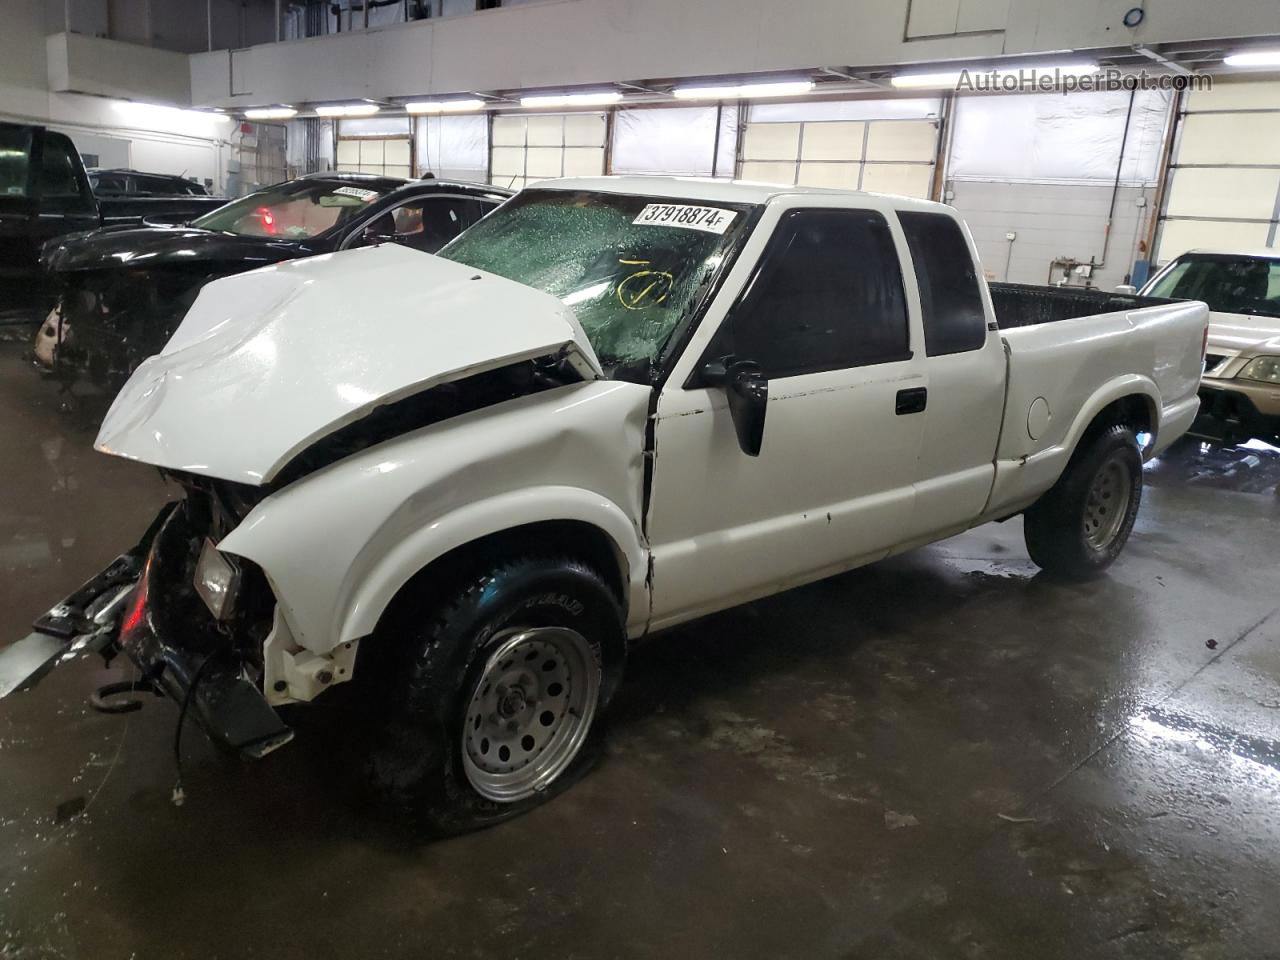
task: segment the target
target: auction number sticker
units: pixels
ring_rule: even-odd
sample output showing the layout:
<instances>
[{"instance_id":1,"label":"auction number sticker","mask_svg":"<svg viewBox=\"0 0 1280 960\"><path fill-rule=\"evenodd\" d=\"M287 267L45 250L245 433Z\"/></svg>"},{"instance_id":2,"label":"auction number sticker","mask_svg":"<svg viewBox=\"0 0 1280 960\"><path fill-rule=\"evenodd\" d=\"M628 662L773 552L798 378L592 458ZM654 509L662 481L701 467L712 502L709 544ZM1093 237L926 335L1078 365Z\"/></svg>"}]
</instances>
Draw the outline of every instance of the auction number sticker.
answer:
<instances>
[{"instance_id":1,"label":"auction number sticker","mask_svg":"<svg viewBox=\"0 0 1280 960\"><path fill-rule=\"evenodd\" d=\"M354 197L366 202L370 201L379 196L378 191L369 190L351 186L344 186L332 191L336 195Z\"/></svg>"},{"instance_id":2,"label":"auction number sticker","mask_svg":"<svg viewBox=\"0 0 1280 960\"><path fill-rule=\"evenodd\" d=\"M701 206L664 204L647 204L632 222L637 225L649 225L675 227L696 230L723 235L736 216L736 211Z\"/></svg>"}]
</instances>

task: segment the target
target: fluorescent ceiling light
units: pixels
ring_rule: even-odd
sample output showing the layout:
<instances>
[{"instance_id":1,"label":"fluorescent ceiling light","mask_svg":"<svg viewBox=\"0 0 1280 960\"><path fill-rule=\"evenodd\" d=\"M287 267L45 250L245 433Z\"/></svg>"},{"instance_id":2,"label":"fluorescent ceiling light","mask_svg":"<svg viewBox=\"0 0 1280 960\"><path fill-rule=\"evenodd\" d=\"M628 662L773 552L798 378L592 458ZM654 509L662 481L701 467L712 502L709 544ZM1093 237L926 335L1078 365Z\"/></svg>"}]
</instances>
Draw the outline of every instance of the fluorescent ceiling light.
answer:
<instances>
[{"instance_id":1,"label":"fluorescent ceiling light","mask_svg":"<svg viewBox=\"0 0 1280 960\"><path fill-rule=\"evenodd\" d=\"M211 111L185 109L172 106L135 101L117 101L114 105L117 110L129 116L134 122L145 123L170 123L194 120L211 120L225 121L231 118Z\"/></svg>"},{"instance_id":2,"label":"fluorescent ceiling light","mask_svg":"<svg viewBox=\"0 0 1280 960\"><path fill-rule=\"evenodd\" d=\"M1249 67L1280 66L1280 50L1266 50L1260 51L1238 53L1229 55L1224 58L1224 62L1227 66L1238 67Z\"/></svg>"},{"instance_id":3,"label":"fluorescent ceiling light","mask_svg":"<svg viewBox=\"0 0 1280 960\"><path fill-rule=\"evenodd\" d=\"M570 94L538 95L525 96L520 99L521 106L526 108L592 106L612 104L619 102L622 98L622 94L615 91L605 92Z\"/></svg>"},{"instance_id":4,"label":"fluorescent ceiling light","mask_svg":"<svg viewBox=\"0 0 1280 960\"><path fill-rule=\"evenodd\" d=\"M282 106L278 107L251 108L243 111L245 119L254 120L284 119L295 116L298 112L295 108Z\"/></svg>"},{"instance_id":5,"label":"fluorescent ceiling light","mask_svg":"<svg viewBox=\"0 0 1280 960\"><path fill-rule=\"evenodd\" d=\"M1009 64L967 68L970 78L992 73L1016 76L1022 73L1044 76L1056 73L1066 76L1079 76L1094 73L1097 69L1097 64L1092 62L1075 61L1055 64ZM956 88L965 70L958 70L899 74L892 77L890 81L893 86L900 88L937 89Z\"/></svg>"},{"instance_id":6,"label":"fluorescent ceiling light","mask_svg":"<svg viewBox=\"0 0 1280 960\"><path fill-rule=\"evenodd\" d=\"M802 95L812 91L815 85L813 81L781 81L779 82L765 82L731 85L713 85L676 87L673 91L673 96L680 99L752 99L770 97L781 97Z\"/></svg>"},{"instance_id":7,"label":"fluorescent ceiling light","mask_svg":"<svg viewBox=\"0 0 1280 960\"><path fill-rule=\"evenodd\" d=\"M415 101L406 103L405 108L411 114L432 114L444 112L473 112L485 109L486 101L479 99L461 99L457 100L431 101Z\"/></svg>"},{"instance_id":8,"label":"fluorescent ceiling light","mask_svg":"<svg viewBox=\"0 0 1280 960\"><path fill-rule=\"evenodd\" d=\"M381 106L371 103L350 103L316 106L315 111L318 116L327 117L341 117L368 116L379 112Z\"/></svg>"},{"instance_id":9,"label":"fluorescent ceiling light","mask_svg":"<svg viewBox=\"0 0 1280 960\"><path fill-rule=\"evenodd\" d=\"M958 83L961 77L961 71L895 75L891 79L891 83L894 87L903 88L954 88Z\"/></svg>"}]
</instances>

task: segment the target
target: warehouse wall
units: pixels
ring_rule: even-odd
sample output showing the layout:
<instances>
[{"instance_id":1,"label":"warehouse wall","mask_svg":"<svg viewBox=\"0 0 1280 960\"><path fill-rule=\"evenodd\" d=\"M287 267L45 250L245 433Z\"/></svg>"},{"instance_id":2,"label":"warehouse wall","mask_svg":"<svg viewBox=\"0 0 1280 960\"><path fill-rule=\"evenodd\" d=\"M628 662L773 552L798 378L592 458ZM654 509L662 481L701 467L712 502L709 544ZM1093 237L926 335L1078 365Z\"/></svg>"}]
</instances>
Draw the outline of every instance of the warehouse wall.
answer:
<instances>
[{"instance_id":1,"label":"warehouse wall","mask_svg":"<svg viewBox=\"0 0 1280 960\"><path fill-rule=\"evenodd\" d=\"M951 202L965 218L973 234L987 279L1031 283L1057 282L1064 276L1061 267L1050 274L1051 261L1066 257L1086 262L1092 257L1101 258L1106 245L1106 265L1094 272L1093 285L1108 289L1126 281L1152 211L1152 188L1120 187L1117 198L1109 245L1105 242L1112 187L1058 184L961 181L954 183ZM1010 232L1016 237L1011 241L1006 238Z\"/></svg>"},{"instance_id":2,"label":"warehouse wall","mask_svg":"<svg viewBox=\"0 0 1280 960\"><path fill-rule=\"evenodd\" d=\"M973 229L985 267L991 279L1047 283L1055 259L1099 263L1092 276L1093 284L1107 288L1126 281L1137 259L1145 260L1159 172L1159 160L1171 109L1171 96L1165 92L1151 91L1131 95L1127 92L1074 94L961 95L955 99L947 169L947 199L963 213ZM1061 267L1051 274L1055 282L1065 276ZM1073 274L1072 282L1083 283L1086 279Z\"/></svg>"},{"instance_id":3,"label":"warehouse wall","mask_svg":"<svg viewBox=\"0 0 1280 960\"><path fill-rule=\"evenodd\" d=\"M1134 30L1120 22L1133 0L1099 0L1086 8L1053 0L972 3L964 0L842 0L807 0L796 5L769 0L721 0L688 4L686 0L552 0L481 12L239 50L197 54L191 59L194 102L223 105L457 92L476 89L512 89L645 78L777 71L818 66L905 63L1280 32L1280 5L1268 0L1242 0L1227 4L1206 4L1199 0L1165 0ZM928 18L907 23L925 7L933 10Z\"/></svg>"},{"instance_id":4,"label":"warehouse wall","mask_svg":"<svg viewBox=\"0 0 1280 960\"><path fill-rule=\"evenodd\" d=\"M236 124L175 109L164 109L109 98L53 91L50 79L50 65L46 43L47 11L44 0L5 0L0 42L0 119L44 124L69 134L83 153L97 154L102 165L128 165L157 172L181 174L214 181L214 188L221 191L231 164L230 140Z\"/></svg>"}]
</instances>

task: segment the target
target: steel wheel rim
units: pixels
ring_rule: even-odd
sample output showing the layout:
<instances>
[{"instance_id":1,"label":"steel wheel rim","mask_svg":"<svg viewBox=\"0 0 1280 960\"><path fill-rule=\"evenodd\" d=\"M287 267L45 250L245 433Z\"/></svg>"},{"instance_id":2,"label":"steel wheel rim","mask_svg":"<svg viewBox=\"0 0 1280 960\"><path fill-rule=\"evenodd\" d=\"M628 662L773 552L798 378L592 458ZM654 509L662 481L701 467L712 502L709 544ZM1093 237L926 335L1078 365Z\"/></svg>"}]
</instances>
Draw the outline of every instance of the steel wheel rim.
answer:
<instances>
[{"instance_id":1,"label":"steel wheel rim","mask_svg":"<svg viewBox=\"0 0 1280 960\"><path fill-rule=\"evenodd\" d=\"M515 802L544 790L571 765L587 738L598 704L601 670L588 641L576 631L559 626L511 630L488 658L466 701L462 737L462 763L469 783L482 797L499 802Z\"/></svg>"},{"instance_id":2,"label":"steel wheel rim","mask_svg":"<svg viewBox=\"0 0 1280 960\"><path fill-rule=\"evenodd\" d=\"M1084 534L1090 546L1097 550L1105 550L1115 539L1124 524L1131 496L1131 477L1129 467L1120 460L1109 460L1097 473L1090 487L1086 500L1083 523Z\"/></svg>"}]
</instances>

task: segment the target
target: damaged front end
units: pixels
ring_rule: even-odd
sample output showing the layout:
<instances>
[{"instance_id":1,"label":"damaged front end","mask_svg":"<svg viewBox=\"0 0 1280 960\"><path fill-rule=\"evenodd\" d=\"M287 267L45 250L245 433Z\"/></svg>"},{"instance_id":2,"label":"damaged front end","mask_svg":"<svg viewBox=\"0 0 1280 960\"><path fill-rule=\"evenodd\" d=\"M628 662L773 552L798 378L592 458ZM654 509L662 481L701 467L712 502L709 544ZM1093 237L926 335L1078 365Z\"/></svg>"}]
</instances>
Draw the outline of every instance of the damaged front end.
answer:
<instances>
[{"instance_id":1,"label":"damaged front end","mask_svg":"<svg viewBox=\"0 0 1280 960\"><path fill-rule=\"evenodd\" d=\"M482 411L593 383L602 376L598 360L572 312L554 297L457 263L389 245L297 261L207 283L164 350L143 363L116 397L96 439L97 450L157 467L186 491L182 499L164 509L140 544L35 623L32 635L0 651L0 697L30 686L55 665L84 652L123 653L141 668L141 682L173 698L216 742L250 756L262 756L292 738L275 707L309 700L352 677L357 649L376 624L343 630L337 616L340 604L366 609L346 593L382 554L366 549L379 527L388 531L427 504L426 490L459 489L455 481L424 476L417 456L379 459L361 477L361 487L324 506L324 517L299 523L324 476L373 449ZM465 447L449 461L461 468L485 459L477 440L545 462L549 447L530 440L550 419L510 432L474 420L465 432L437 431L432 443ZM627 406L640 410L648 391L636 385ZM342 533L344 516L368 527ZM501 477L477 473L472 483ZM284 532L261 534L279 522ZM546 417L562 413L549 403Z\"/></svg>"},{"instance_id":2,"label":"damaged front end","mask_svg":"<svg viewBox=\"0 0 1280 960\"><path fill-rule=\"evenodd\" d=\"M39 328L34 343L34 355L38 365L62 379L70 381L84 375L103 390L114 391L124 384L131 372L149 356L160 351L177 328L202 286L212 277L207 268L199 265L193 268L123 269L80 270L57 273L57 303Z\"/></svg>"},{"instance_id":3,"label":"damaged front end","mask_svg":"<svg viewBox=\"0 0 1280 960\"><path fill-rule=\"evenodd\" d=\"M261 493L238 485L187 477L174 477L184 482L187 496L162 508L140 543L35 622L31 635L0 652L0 697L29 688L55 666L82 654L99 652L108 660L123 652L141 671L137 689L153 689L173 699L217 744L250 757L261 757L291 740L292 732L264 697L263 648L273 628L275 600L262 572L252 563L218 553L214 545L242 519Z\"/></svg>"}]
</instances>

